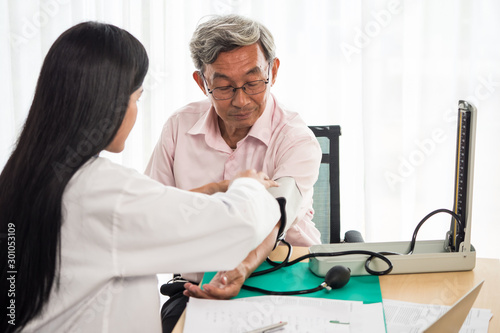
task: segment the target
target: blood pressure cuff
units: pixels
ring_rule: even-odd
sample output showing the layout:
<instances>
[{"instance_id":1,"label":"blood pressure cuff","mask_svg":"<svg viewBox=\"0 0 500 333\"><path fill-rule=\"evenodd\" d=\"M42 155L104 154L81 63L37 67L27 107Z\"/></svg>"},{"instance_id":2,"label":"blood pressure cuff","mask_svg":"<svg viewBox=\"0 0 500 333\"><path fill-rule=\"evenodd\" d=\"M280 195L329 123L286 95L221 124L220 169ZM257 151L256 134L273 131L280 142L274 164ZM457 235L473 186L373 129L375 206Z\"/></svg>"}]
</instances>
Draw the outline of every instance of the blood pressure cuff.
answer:
<instances>
[{"instance_id":1,"label":"blood pressure cuff","mask_svg":"<svg viewBox=\"0 0 500 333\"><path fill-rule=\"evenodd\" d=\"M286 232L293 224L296 218L302 200L302 196L296 184L295 180L291 177L283 177L275 180L281 185L278 187L272 187L268 189L270 193L277 201L279 203L281 215L281 222L276 244L285 238Z\"/></svg>"}]
</instances>

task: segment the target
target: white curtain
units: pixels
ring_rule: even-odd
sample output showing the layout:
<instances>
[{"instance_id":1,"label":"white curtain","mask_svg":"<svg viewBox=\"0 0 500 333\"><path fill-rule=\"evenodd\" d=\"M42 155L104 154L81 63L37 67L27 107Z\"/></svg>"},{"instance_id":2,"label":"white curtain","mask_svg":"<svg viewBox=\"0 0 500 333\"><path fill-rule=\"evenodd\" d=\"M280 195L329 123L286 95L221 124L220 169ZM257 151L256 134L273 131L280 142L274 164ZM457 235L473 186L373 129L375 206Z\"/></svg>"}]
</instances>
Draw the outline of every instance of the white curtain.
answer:
<instances>
[{"instance_id":1,"label":"white curtain","mask_svg":"<svg viewBox=\"0 0 500 333\"><path fill-rule=\"evenodd\" d=\"M457 103L461 98L472 102L478 109L472 238L478 257L500 257L500 247L496 238L500 231L500 223L492 210L500 202L500 154L498 150L500 122L500 3L494 0L472 1L322 0L271 0L157 1L39 0L23 1L7 0L0 3L0 95L2 102L0 128L0 167L5 163L20 131L30 105L41 63L51 44L64 30L81 21L94 20L111 23L128 30L144 43L150 57L150 70L145 82L145 94L141 101L139 117L123 153L116 155L104 154L117 162L143 171L164 123L173 111L187 103L204 97L190 76L194 69L189 54L188 43L198 21L205 15L237 13L259 20L273 32L281 65L273 91L281 102L301 114L308 125L337 124L342 126L341 147L341 210L342 228L362 230L367 241L390 241L409 240L418 221L433 209L452 208L453 197ZM421 228L419 239L443 239L450 222L449 216L436 216Z\"/></svg>"}]
</instances>

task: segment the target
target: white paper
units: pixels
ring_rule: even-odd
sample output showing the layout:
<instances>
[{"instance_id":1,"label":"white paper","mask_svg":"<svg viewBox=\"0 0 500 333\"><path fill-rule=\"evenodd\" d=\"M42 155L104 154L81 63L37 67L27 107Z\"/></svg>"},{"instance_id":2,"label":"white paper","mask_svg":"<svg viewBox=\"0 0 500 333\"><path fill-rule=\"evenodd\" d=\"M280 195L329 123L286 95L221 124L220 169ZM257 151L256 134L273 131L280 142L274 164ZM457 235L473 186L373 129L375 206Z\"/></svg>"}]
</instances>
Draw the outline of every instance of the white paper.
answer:
<instances>
[{"instance_id":1,"label":"white paper","mask_svg":"<svg viewBox=\"0 0 500 333\"><path fill-rule=\"evenodd\" d=\"M451 308L451 306L422 304L383 299L383 303L388 333L414 333L421 332L429 326L443 314ZM490 310L486 309L482 309L472 308L467 317L459 333L487 333L489 324L492 314Z\"/></svg>"},{"instance_id":2,"label":"white paper","mask_svg":"<svg viewBox=\"0 0 500 333\"><path fill-rule=\"evenodd\" d=\"M205 332L246 332L280 322L288 322L279 333L293 332L310 333L335 332L385 332L384 318L383 314L382 303L365 305L361 302L304 297L276 296L260 296L226 301L216 300L208 300L191 298L188 304L184 329L184 333Z\"/></svg>"}]
</instances>

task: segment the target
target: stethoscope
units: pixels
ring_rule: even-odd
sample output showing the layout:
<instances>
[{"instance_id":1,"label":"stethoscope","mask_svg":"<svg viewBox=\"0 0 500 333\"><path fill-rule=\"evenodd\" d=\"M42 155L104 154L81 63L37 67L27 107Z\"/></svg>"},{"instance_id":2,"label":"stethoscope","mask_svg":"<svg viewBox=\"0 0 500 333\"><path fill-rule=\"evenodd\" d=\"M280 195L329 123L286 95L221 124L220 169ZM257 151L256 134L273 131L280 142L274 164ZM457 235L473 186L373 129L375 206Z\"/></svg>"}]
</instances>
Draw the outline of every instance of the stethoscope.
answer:
<instances>
[{"instance_id":1,"label":"stethoscope","mask_svg":"<svg viewBox=\"0 0 500 333\"><path fill-rule=\"evenodd\" d=\"M393 252L376 252L365 250L353 250L334 252L326 252L310 253L299 257L294 260L290 261L292 250L292 246L282 238L280 242L286 245L288 249L286 259L279 263L273 261L268 258L265 260L274 267L260 271L252 273L250 277L258 276L270 273L284 267L293 265L305 259L316 257L331 257L349 255L367 255L368 257L365 262L364 268L369 274L379 276L388 274L392 271L393 266L387 255L411 255L414 251L417 235L420 228L429 218L438 213L447 213L451 215L457 223L459 230L463 230L463 223L461 217L454 212L447 209L437 209L426 216L420 221L414 231L410 245L409 251L405 254ZM350 281L351 271L347 266L337 265L329 269L325 276L325 280L318 286L314 288L304 290L288 291L273 291L246 285L242 285L242 289L258 292L269 295L296 295L312 293L324 289L329 290L342 288ZM379 258L387 264L387 269L379 271L374 270L370 268L370 264L373 258Z\"/></svg>"},{"instance_id":2,"label":"stethoscope","mask_svg":"<svg viewBox=\"0 0 500 333\"><path fill-rule=\"evenodd\" d=\"M365 263L365 268L367 272L373 275L384 275L390 273L393 268L392 262L384 255L397 253L380 253L364 250L354 250L334 252L328 252L310 253L299 257L291 261L292 247L287 241L281 239L281 243L285 244L288 249L286 259L279 263L273 261L268 258L265 260L274 267L252 273L249 278L259 276L273 272L284 267L293 265L305 259L316 257L328 257L360 254L369 256ZM318 286L310 289L290 291L273 291L246 285L242 285L242 289L258 292L269 295L296 295L312 293L324 289L329 290L342 288L350 281L351 272L348 267L341 265L336 265L329 269L325 276L325 280ZM387 269L380 271L372 270L369 266L373 257L383 260L388 265Z\"/></svg>"}]
</instances>

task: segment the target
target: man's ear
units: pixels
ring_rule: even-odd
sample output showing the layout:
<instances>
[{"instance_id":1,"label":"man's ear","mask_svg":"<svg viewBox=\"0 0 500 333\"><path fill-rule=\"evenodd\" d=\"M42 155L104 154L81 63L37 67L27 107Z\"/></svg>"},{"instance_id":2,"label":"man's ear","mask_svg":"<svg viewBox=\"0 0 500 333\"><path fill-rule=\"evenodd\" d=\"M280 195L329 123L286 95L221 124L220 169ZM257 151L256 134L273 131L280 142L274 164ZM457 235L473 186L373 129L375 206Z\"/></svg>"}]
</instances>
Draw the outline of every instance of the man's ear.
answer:
<instances>
[{"instance_id":1,"label":"man's ear","mask_svg":"<svg viewBox=\"0 0 500 333\"><path fill-rule=\"evenodd\" d=\"M200 71L194 71L193 74L193 78L196 82L205 95L207 95L204 79L203 78Z\"/></svg>"},{"instance_id":2,"label":"man's ear","mask_svg":"<svg viewBox=\"0 0 500 333\"><path fill-rule=\"evenodd\" d=\"M274 58L273 64L273 68L271 70L272 75L271 86L276 82L276 78L278 75L278 70L280 67L280 62L279 58Z\"/></svg>"}]
</instances>

